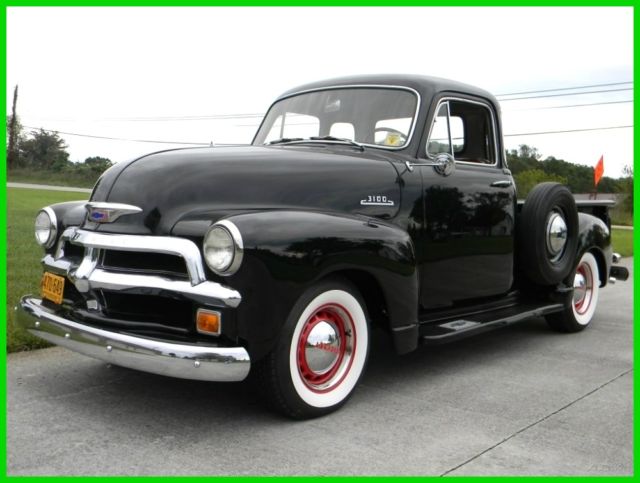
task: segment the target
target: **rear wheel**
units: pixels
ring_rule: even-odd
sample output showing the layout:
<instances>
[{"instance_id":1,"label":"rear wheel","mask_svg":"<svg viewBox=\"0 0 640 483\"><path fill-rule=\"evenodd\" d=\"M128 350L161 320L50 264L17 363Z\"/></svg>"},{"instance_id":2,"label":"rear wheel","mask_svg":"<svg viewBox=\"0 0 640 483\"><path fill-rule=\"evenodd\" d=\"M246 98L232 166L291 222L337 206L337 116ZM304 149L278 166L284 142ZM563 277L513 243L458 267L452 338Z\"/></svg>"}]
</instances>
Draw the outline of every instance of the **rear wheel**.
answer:
<instances>
[{"instance_id":1,"label":"rear wheel","mask_svg":"<svg viewBox=\"0 0 640 483\"><path fill-rule=\"evenodd\" d=\"M573 282L573 293L568 295L565 301L565 306L563 311L546 317L548 323L553 329L564 332L577 332L582 330L588 326L594 316L598 300L600 280L598 265L596 260L593 254L587 252L582 257L575 271Z\"/></svg>"},{"instance_id":2,"label":"rear wheel","mask_svg":"<svg viewBox=\"0 0 640 483\"><path fill-rule=\"evenodd\" d=\"M336 410L350 397L364 370L368 354L369 339L367 318L363 302L355 289L345 282L331 281L321 283L305 292L295 305L286 322L279 341L273 351L257 364L258 376L268 401L275 410L293 418L302 419L320 416Z\"/></svg>"}]
</instances>

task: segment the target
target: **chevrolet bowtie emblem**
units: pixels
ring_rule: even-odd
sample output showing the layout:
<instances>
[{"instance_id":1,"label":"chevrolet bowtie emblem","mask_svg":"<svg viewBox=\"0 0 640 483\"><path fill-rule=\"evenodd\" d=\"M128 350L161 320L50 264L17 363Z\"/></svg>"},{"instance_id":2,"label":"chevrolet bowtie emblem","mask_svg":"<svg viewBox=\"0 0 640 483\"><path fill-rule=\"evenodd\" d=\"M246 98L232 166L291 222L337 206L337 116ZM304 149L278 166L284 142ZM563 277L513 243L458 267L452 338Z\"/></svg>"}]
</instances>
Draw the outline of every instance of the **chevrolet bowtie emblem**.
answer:
<instances>
[{"instance_id":1,"label":"chevrolet bowtie emblem","mask_svg":"<svg viewBox=\"0 0 640 483\"><path fill-rule=\"evenodd\" d=\"M124 215L143 212L141 208L131 205L117 203L95 202L91 202L84 205L88 213L88 220L97 223L110 223L115 221L120 217Z\"/></svg>"}]
</instances>

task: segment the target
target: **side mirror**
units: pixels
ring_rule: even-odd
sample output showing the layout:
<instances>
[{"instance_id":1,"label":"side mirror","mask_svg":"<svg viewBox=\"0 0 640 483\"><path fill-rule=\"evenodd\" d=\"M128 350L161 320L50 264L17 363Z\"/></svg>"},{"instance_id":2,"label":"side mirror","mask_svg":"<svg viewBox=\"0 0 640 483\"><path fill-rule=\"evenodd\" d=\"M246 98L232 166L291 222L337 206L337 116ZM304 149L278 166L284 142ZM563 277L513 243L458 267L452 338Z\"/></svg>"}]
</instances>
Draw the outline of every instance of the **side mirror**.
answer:
<instances>
[{"instance_id":1,"label":"side mirror","mask_svg":"<svg viewBox=\"0 0 640 483\"><path fill-rule=\"evenodd\" d=\"M455 161L452 155L448 153L440 153L435 156L432 161L427 162L423 163L412 163L408 161L404 162L408 170L408 171L412 172L415 166L432 166L438 175L445 176L445 177L449 176L455 172Z\"/></svg>"}]
</instances>

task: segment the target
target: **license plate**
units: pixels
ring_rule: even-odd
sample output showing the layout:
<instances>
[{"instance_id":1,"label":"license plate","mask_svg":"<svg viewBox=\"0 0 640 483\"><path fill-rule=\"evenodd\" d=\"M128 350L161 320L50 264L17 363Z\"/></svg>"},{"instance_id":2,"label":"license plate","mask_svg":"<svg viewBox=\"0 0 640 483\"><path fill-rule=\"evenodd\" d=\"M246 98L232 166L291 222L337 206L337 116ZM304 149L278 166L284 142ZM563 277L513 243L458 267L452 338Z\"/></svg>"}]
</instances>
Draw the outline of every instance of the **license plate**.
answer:
<instances>
[{"instance_id":1,"label":"license plate","mask_svg":"<svg viewBox=\"0 0 640 483\"><path fill-rule=\"evenodd\" d=\"M65 278L48 272L44 272L41 283L41 292L43 297L57 304L61 304L63 300Z\"/></svg>"}]
</instances>

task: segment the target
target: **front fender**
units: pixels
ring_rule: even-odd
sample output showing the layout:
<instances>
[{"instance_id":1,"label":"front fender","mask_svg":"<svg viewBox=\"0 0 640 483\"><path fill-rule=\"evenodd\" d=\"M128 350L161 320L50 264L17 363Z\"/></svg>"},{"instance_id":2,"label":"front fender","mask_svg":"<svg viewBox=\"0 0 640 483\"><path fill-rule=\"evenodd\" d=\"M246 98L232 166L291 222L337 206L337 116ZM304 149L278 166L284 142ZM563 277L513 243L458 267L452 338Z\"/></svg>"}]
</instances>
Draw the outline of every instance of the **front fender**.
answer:
<instances>
[{"instance_id":1,"label":"front fender","mask_svg":"<svg viewBox=\"0 0 640 483\"><path fill-rule=\"evenodd\" d=\"M82 224L87 214L85 207L87 200L75 201L63 202L50 205L49 206L55 214L57 221L57 230L58 236L67 228L71 226L78 226ZM53 253L56 248L56 243L50 248L44 251L48 253Z\"/></svg>"},{"instance_id":2,"label":"front fender","mask_svg":"<svg viewBox=\"0 0 640 483\"><path fill-rule=\"evenodd\" d=\"M286 211L269 211L238 214L226 218L237 226L242 235L244 246L244 258L240 271L224 281L241 292L244 300L238 309L238 334L252 345L252 357L266 353L277 339L279 332L293 305L303 292L319 280L336 273L358 271L372 276L378 284L384 297L391 328L417 323L418 291L414 248L409 235L398 227L368 217L346 216L316 212Z\"/></svg>"}]
</instances>

